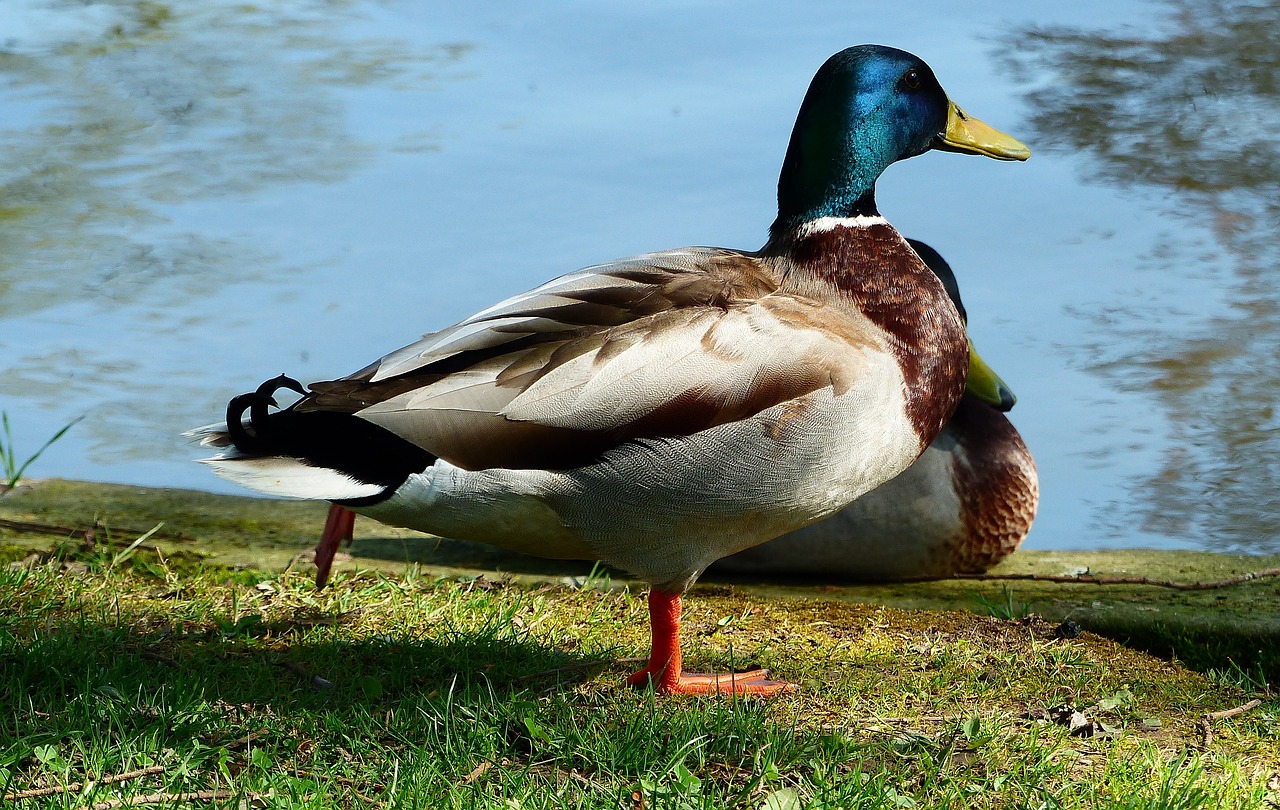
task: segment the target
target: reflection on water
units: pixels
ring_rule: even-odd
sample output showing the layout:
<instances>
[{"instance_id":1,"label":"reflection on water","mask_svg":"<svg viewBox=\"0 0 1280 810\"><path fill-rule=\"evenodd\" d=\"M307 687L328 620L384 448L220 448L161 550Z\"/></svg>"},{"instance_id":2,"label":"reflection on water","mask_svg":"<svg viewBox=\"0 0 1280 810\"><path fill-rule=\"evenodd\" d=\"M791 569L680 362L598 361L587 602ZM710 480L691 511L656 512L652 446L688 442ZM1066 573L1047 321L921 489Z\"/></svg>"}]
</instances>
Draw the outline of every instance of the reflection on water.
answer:
<instances>
[{"instance_id":1,"label":"reflection on water","mask_svg":"<svg viewBox=\"0 0 1280 810\"><path fill-rule=\"evenodd\" d=\"M349 173L365 156L366 146L348 132L345 108L326 87L392 83L405 77L422 80L436 63L457 60L467 49L453 45L420 54L394 40L350 39L344 29L354 14L351 3L333 3L314 10L288 3L254 6L213 3L170 5L137 1L109 6L110 16L95 15L97 34L38 48L0 51L0 77L14 102L29 106L25 127L0 130L0 154L6 171L0 189L1 215L11 223L0 231L0 312L27 312L78 296L120 301L155 292L154 284L177 285L169 294L187 298L270 267L269 257L245 255L245 247L200 234L166 231L158 205L172 206L208 197L247 194L269 184L332 181ZM75 14L80 2L50 6L49 13ZM23 269L23 285L7 283L16 266ZM32 262L49 272L32 272Z\"/></svg>"},{"instance_id":2,"label":"reflection on water","mask_svg":"<svg viewBox=\"0 0 1280 810\"><path fill-rule=\"evenodd\" d=\"M1022 398L1012 417L1038 458L1044 497L1032 547L1165 544L1258 547L1276 533L1276 421L1277 301L1265 275L1276 263L1276 125L1275 10L1233 5L1181 5L1152 24L1147 0L1039 1L985 17L953 3L930 8L817 0L800 16L765 0L715 0L676 7L623 3L588 15L578 3L459 4L433 0L280 0L256 5L220 0L4 0L0 5L0 391L22 452L83 413L90 416L42 457L33 474L216 489L180 431L218 418L229 396L282 371L311 381L349 372L395 346L557 274L600 260L683 244L760 245L772 216L777 170L803 88L825 56L858 41L891 43L924 55L967 109L1030 143L1035 159L1015 167L934 154L893 166L878 190L882 209L904 232L933 244L957 267L980 346ZM1030 123L1021 120L1013 72L1030 84ZM974 209L973 189L982 189L982 226L959 214ZM988 53L993 32L1012 32L994 61Z\"/></svg>"},{"instance_id":3,"label":"reflection on water","mask_svg":"<svg viewBox=\"0 0 1280 810\"><path fill-rule=\"evenodd\" d=\"M469 48L448 44L425 50L389 36L361 36L365 11L356 3L271 2L259 6L221 2L170 4L142 1L92 4L65 1L5 4L12 37L0 44L0 91L6 111L0 139L0 320L62 306L66 318L96 319L114 310L126 313L89 342L74 343L25 335L0 335L6 362L0 393L47 404L107 396L84 426L111 457L172 455L177 424L165 418L203 387L200 369L178 359L160 363L163 382L138 372L137 356L158 359L193 332L214 330L221 315L192 305L235 283L276 279L298 268L299 256L267 252L253 240L231 238L203 220L205 201L246 199L273 187L339 181L366 160L371 147L351 130L343 91L380 85L396 91L430 84L439 71L459 61ZM417 148L429 148L428 138L417 138Z\"/></svg>"},{"instance_id":4,"label":"reflection on water","mask_svg":"<svg viewBox=\"0 0 1280 810\"><path fill-rule=\"evenodd\" d=\"M1093 319L1095 343L1087 347L1094 370L1113 386L1154 390L1170 424L1171 439L1161 452L1159 470L1134 482L1131 495L1148 532L1195 538L1215 549L1274 550L1280 527L1280 426L1275 409L1280 393L1280 151L1280 50L1274 38L1280 27L1280 4L1187 0L1171 3L1162 23L1117 33L1076 28L1032 28L1011 34L1000 51L1006 60L1041 85L1027 95L1038 144L1055 150L1089 154L1093 180L1128 188L1158 191L1176 228L1203 229L1215 245L1194 272L1212 274L1223 299L1208 318L1194 301L1167 318L1125 306ZM1180 272L1195 261L1173 261L1165 244L1151 245L1148 267ZM1133 520L1123 512L1115 520Z\"/></svg>"}]
</instances>

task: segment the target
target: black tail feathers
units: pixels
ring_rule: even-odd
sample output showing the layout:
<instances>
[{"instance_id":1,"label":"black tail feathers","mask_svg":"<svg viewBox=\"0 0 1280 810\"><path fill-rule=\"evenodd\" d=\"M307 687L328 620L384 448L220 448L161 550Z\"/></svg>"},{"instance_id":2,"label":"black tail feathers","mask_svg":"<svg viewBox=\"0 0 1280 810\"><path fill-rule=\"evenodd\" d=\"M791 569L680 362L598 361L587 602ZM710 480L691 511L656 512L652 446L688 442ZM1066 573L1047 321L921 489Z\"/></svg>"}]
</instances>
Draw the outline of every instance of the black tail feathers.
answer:
<instances>
[{"instance_id":1,"label":"black tail feathers","mask_svg":"<svg viewBox=\"0 0 1280 810\"><path fill-rule=\"evenodd\" d=\"M242 452L255 455L272 453L271 443L262 437L270 435L268 406L279 407L273 395L281 388L287 388L305 396L308 392L299 381L282 374L263 383L253 392L233 397L227 407L227 421L228 433L234 445ZM245 428L242 419L245 410L249 410L249 423L252 433Z\"/></svg>"},{"instance_id":2,"label":"black tail feathers","mask_svg":"<svg viewBox=\"0 0 1280 810\"><path fill-rule=\"evenodd\" d=\"M308 396L306 388L296 380L283 374L265 382L253 392L231 398L227 410L228 437L240 452L252 456L285 456L299 459L310 465L339 471L361 482L384 486L388 496L411 475L425 471L438 458L427 450L370 421L346 412L315 410L299 411L292 406L273 412L268 407L278 407L274 394L283 388ZM249 418L247 428L242 418L247 410Z\"/></svg>"}]
</instances>

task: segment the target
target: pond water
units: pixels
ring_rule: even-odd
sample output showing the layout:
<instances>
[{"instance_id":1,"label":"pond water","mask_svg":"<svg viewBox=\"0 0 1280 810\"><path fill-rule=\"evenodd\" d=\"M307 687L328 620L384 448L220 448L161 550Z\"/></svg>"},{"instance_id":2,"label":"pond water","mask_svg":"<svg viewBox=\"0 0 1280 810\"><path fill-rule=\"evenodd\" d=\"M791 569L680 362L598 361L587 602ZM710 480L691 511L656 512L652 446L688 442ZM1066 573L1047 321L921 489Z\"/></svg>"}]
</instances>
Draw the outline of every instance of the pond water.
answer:
<instances>
[{"instance_id":1,"label":"pond water","mask_svg":"<svg viewBox=\"0 0 1280 810\"><path fill-rule=\"evenodd\" d=\"M922 55L965 109L1030 144L1034 158L1021 166L936 153L893 166L879 184L880 208L903 233L932 243L957 269L977 346L1021 398L1011 416L1038 460L1044 498L1029 548L1153 546L1280 552L1280 296L1274 280L1280 246L1280 162L1277 158L1280 6L1224 2L1029 2L988 15L954 5L891 11L876 3L808 3L800 16L775 3L436 3L419 0L280 0L271 3L5 0L0 32L0 395L20 457L75 417L86 416L34 465L29 474L236 492L202 468L180 431L219 419L227 399L284 370L304 380L335 377L501 298L588 263L691 243L758 247L773 216L776 178L796 109L813 72L830 53L859 42L887 43Z\"/></svg>"}]
</instances>

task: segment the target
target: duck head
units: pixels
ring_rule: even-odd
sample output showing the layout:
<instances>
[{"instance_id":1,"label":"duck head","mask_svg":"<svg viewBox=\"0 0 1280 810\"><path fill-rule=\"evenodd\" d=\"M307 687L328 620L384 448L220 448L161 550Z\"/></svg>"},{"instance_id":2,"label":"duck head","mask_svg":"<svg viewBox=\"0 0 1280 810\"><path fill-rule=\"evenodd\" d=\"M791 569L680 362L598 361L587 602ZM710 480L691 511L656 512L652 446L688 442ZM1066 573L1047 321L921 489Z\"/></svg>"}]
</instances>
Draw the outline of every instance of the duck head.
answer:
<instances>
[{"instance_id":1,"label":"duck head","mask_svg":"<svg viewBox=\"0 0 1280 810\"><path fill-rule=\"evenodd\" d=\"M798 114L779 179L779 215L774 229L793 227L820 217L848 217L877 214L874 198L874 182L891 163L935 149L983 155L1002 160L1025 160L1031 153L1022 143L965 114L945 93L929 66L911 53L883 46L861 45L839 52L826 61L814 77Z\"/></svg>"}]
</instances>

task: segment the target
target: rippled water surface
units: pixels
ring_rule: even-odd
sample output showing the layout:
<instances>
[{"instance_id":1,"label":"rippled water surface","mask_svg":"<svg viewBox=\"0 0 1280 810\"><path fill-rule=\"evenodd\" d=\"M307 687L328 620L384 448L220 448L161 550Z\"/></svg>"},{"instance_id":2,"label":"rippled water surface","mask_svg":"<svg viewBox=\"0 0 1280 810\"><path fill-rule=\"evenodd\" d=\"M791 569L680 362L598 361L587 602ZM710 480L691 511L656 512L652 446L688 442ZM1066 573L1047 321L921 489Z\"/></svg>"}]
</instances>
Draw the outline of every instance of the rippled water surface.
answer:
<instances>
[{"instance_id":1,"label":"rippled water surface","mask_svg":"<svg viewBox=\"0 0 1280 810\"><path fill-rule=\"evenodd\" d=\"M1274 3L1182 2L1031 3L993 14L954 5L887 12L880 3L809 3L802 14L772 3L552 4L386 2L62 2L5 0L0 29L0 407L10 416L20 457L74 417L87 415L30 470L34 474L233 491L197 464L180 431L219 419L228 397L284 370L304 380L336 376L503 297L585 264L686 243L758 247L773 216L774 185L796 109L814 69L832 52L863 41L891 44L920 54L965 109L1028 142L1035 156L1024 166L936 153L893 166L879 184L880 209L906 234L932 243L957 269L978 347L1021 397L1012 415L1039 462L1044 499L1030 547L1171 546L1280 552L1280 296L1275 277L1280 254L1280 48L1274 41L1280 10Z\"/></svg>"}]
</instances>

